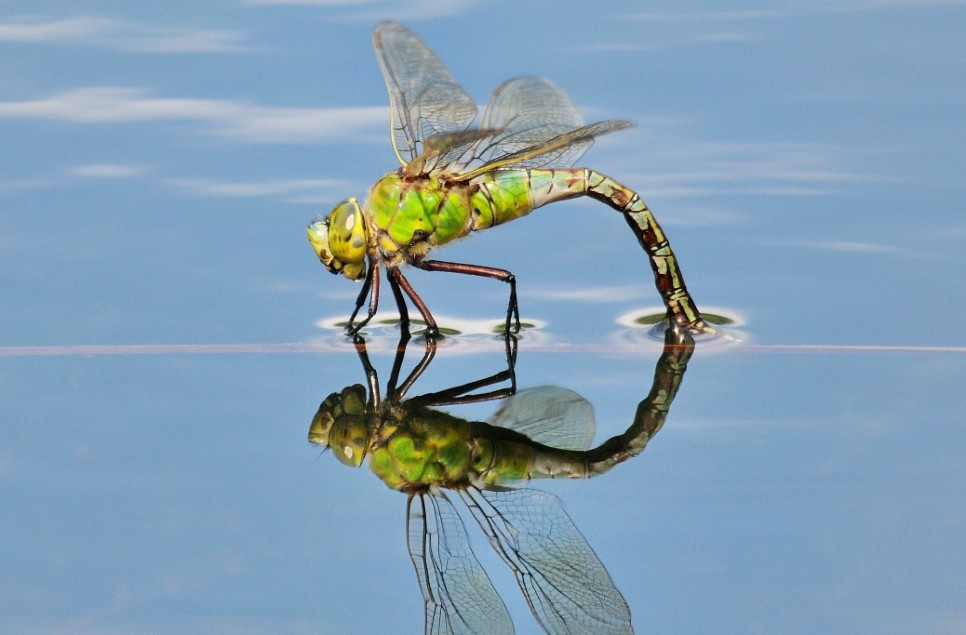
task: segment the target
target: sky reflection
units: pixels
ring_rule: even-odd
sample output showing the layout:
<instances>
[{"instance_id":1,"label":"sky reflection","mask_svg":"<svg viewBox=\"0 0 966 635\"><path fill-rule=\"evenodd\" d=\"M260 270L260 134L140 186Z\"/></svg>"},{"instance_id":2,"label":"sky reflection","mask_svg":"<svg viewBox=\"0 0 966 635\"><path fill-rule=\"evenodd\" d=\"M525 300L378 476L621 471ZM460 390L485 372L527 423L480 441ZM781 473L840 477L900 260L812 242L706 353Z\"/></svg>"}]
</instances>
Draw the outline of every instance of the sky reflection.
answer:
<instances>
[{"instance_id":1,"label":"sky reflection","mask_svg":"<svg viewBox=\"0 0 966 635\"><path fill-rule=\"evenodd\" d=\"M587 119L629 118L637 127L601 139L581 161L640 191L668 233L698 306L740 318L734 346L698 346L665 426L640 458L596 480L549 483L627 600L637 632L953 633L965 631L962 386L966 378L966 338L957 323L966 312L966 216L962 202L966 107L964 2L871 1L683 7L653 12L630 0L587 6L534 1L512 18L505 2L261 0L243 2L73 5L12 0L0 20L4 72L0 80L0 415L6 439L0 449L0 632L268 633L421 631L421 600L406 550L403 497L309 447L304 432L326 394L366 379L354 348L334 327L350 313L358 287L326 275L305 240L304 226L397 165L389 143L387 99L369 41L376 20L403 19L429 43L478 102L509 76L550 76L574 98ZM443 259L508 268L517 275L524 330L515 367L520 388L559 384L593 403L601 439L625 429L650 385L662 344L627 320L658 303L643 256L617 215L596 203L568 202L446 248ZM501 369L504 343L490 332L506 309L505 285L415 272L410 279L439 319L464 333L444 343L417 388L427 393ZM518 626L533 622L504 564L483 559ZM399 334L390 324L372 327L372 362L385 375ZM494 404L463 406L458 416L485 421Z\"/></svg>"}]
</instances>

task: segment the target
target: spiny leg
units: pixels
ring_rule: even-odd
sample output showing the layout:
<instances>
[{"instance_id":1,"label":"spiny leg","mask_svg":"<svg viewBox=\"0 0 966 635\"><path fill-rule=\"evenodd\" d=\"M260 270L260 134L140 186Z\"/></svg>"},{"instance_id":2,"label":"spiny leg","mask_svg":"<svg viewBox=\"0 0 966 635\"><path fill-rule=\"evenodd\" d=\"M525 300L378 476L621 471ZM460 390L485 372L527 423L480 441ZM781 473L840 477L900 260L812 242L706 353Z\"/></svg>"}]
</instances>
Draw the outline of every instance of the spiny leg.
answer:
<instances>
[{"instance_id":1,"label":"spiny leg","mask_svg":"<svg viewBox=\"0 0 966 635\"><path fill-rule=\"evenodd\" d=\"M517 340L516 336L508 331L504 331L504 341L507 364L511 385L510 390L512 395L516 393L516 384L515 367L517 356Z\"/></svg>"},{"instance_id":2,"label":"spiny leg","mask_svg":"<svg viewBox=\"0 0 966 635\"><path fill-rule=\"evenodd\" d=\"M393 398L399 400L403 399L408 391L425 371L434 358L436 353L437 347L436 341L432 338L426 338L424 352L420 361L413 369L408 376L399 387L393 391Z\"/></svg>"},{"instance_id":3,"label":"spiny leg","mask_svg":"<svg viewBox=\"0 0 966 635\"><path fill-rule=\"evenodd\" d=\"M439 391L421 395L408 399L409 404L428 406L437 406L484 402L496 399L503 399L516 394L516 384L515 367L517 340L515 336L509 333L504 334L507 358L507 368L487 377ZM495 389L486 392L476 393L474 391L500 383L507 381L511 384L507 388ZM426 340L428 345L432 340Z\"/></svg>"},{"instance_id":4,"label":"spiny leg","mask_svg":"<svg viewBox=\"0 0 966 635\"><path fill-rule=\"evenodd\" d=\"M440 335L437 324L426 305L399 269L398 267L388 267L387 273L390 283L394 290L394 294L400 309L401 317L406 314L406 328L408 328L408 315L402 295L398 291L400 288L411 300L421 314L426 324L426 337L432 339L438 339Z\"/></svg>"},{"instance_id":5,"label":"spiny leg","mask_svg":"<svg viewBox=\"0 0 966 635\"><path fill-rule=\"evenodd\" d=\"M357 298L354 310L350 316L346 326L346 331L348 335L355 335L373 318L377 311L378 307L379 289L380 283L378 265L375 260L370 259L368 265L367 273L360 293ZM367 317L359 323L354 325L353 323L359 311L365 302L366 295L369 294L369 304Z\"/></svg>"},{"instance_id":6,"label":"spiny leg","mask_svg":"<svg viewBox=\"0 0 966 635\"><path fill-rule=\"evenodd\" d=\"M378 409L380 405L380 399L379 382L377 372L371 363L368 356L365 339L359 335L354 335L354 344L366 375L369 390L368 407Z\"/></svg>"},{"instance_id":7,"label":"spiny leg","mask_svg":"<svg viewBox=\"0 0 966 635\"><path fill-rule=\"evenodd\" d=\"M400 318L400 327L403 332L408 334L410 324L408 310L398 282L392 273L396 269L390 268L387 273L387 277L396 303Z\"/></svg>"},{"instance_id":8,"label":"spiny leg","mask_svg":"<svg viewBox=\"0 0 966 635\"><path fill-rule=\"evenodd\" d=\"M505 332L509 333L511 329L511 321L514 322L514 331L518 333L521 327L517 299L515 276L507 270L477 265L431 260L425 260L414 265L426 271L447 272L491 278L505 282L510 285L510 291L505 324Z\"/></svg>"}]
</instances>

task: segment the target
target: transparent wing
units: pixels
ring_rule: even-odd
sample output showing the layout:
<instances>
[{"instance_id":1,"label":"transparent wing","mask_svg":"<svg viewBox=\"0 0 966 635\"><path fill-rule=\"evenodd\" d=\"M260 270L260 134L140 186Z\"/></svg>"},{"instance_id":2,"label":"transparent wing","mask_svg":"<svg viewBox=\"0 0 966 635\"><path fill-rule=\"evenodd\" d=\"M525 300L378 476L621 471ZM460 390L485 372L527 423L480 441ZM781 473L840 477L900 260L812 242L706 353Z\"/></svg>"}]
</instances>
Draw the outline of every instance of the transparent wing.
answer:
<instances>
[{"instance_id":1,"label":"transparent wing","mask_svg":"<svg viewBox=\"0 0 966 635\"><path fill-rule=\"evenodd\" d=\"M576 161L598 136L630 127L632 123L622 120L605 120L564 133L541 144L525 148L493 159L479 167L460 171L456 178L463 180L469 180L487 172L503 168L560 168L572 166Z\"/></svg>"},{"instance_id":2,"label":"transparent wing","mask_svg":"<svg viewBox=\"0 0 966 635\"><path fill-rule=\"evenodd\" d=\"M464 147L451 149L446 156L447 170L459 173L462 178L482 173L498 167L570 167L593 143L593 137L630 126L629 122L610 120L583 127L581 113L568 95L550 80L538 77L520 77L504 82L492 95L481 120L480 129L492 133Z\"/></svg>"},{"instance_id":3,"label":"transparent wing","mask_svg":"<svg viewBox=\"0 0 966 635\"><path fill-rule=\"evenodd\" d=\"M493 546L512 569L534 615L546 631L552 633L632 633L629 608L601 562L570 519L558 498L550 493L533 490L480 491L474 487L459 491Z\"/></svg>"},{"instance_id":4,"label":"transparent wing","mask_svg":"<svg viewBox=\"0 0 966 635\"><path fill-rule=\"evenodd\" d=\"M466 634L513 633L512 622L506 608L471 549L466 531L458 512L441 491L410 496L407 514L408 547L425 602L425 633L453 633Z\"/></svg>"},{"instance_id":5,"label":"transparent wing","mask_svg":"<svg viewBox=\"0 0 966 635\"><path fill-rule=\"evenodd\" d=\"M494 91L484 112L480 127L500 131L489 139L481 140L473 149L474 158L483 164L545 143L553 138L582 126L583 122L580 112L567 94L548 79L536 77L522 77L508 80ZM571 149L574 161L591 145L591 141L575 145Z\"/></svg>"},{"instance_id":6,"label":"transparent wing","mask_svg":"<svg viewBox=\"0 0 966 635\"><path fill-rule=\"evenodd\" d=\"M391 127L393 146L400 162L405 166L423 152L423 142L432 137L465 130L477 115L476 103L463 90L435 54L413 33L403 25L389 21L378 24L373 35L374 49L389 92L391 111Z\"/></svg>"},{"instance_id":7,"label":"transparent wing","mask_svg":"<svg viewBox=\"0 0 966 635\"><path fill-rule=\"evenodd\" d=\"M579 127L584 123L579 110L567 94L549 79L538 77L526 76L512 79L505 82L495 90L488 103L481 121L481 128L489 128L506 131L497 136L498 143L510 149L513 144L518 144L515 150L541 143L569 130Z\"/></svg>"},{"instance_id":8,"label":"transparent wing","mask_svg":"<svg viewBox=\"0 0 966 635\"><path fill-rule=\"evenodd\" d=\"M480 123L480 130L485 133L481 139L468 139L466 143L453 145L441 154L438 164L454 172L461 172L473 167L479 167L495 159L524 149L542 144L556 136L581 126L583 122L579 111L567 94L548 79L536 77L519 77L505 82L495 90L488 103ZM574 151L578 154L586 149L587 145Z\"/></svg>"},{"instance_id":9,"label":"transparent wing","mask_svg":"<svg viewBox=\"0 0 966 635\"><path fill-rule=\"evenodd\" d=\"M503 401L499 408L488 420L490 424L515 430L542 444L561 449L583 451L589 448L595 432L595 420L592 405L580 395L570 390L557 386L540 386L519 391Z\"/></svg>"}]
</instances>

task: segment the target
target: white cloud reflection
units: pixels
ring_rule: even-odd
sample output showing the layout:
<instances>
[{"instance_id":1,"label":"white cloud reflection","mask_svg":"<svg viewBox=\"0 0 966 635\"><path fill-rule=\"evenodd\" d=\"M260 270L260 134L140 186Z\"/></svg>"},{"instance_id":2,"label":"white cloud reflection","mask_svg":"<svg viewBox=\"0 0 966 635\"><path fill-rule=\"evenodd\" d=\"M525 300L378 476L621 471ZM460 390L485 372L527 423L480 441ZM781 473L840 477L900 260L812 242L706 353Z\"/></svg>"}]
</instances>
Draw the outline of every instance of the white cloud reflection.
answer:
<instances>
[{"instance_id":1,"label":"white cloud reflection","mask_svg":"<svg viewBox=\"0 0 966 635\"><path fill-rule=\"evenodd\" d=\"M637 22L652 30L645 39L626 42L611 40L581 46L581 50L604 53L632 53L682 47L722 44L738 44L776 39L776 31L770 22L792 22L815 16L875 12L900 8L929 6L940 7L966 5L966 0L852 0L848 2L824 0L810 3L774 3L768 9L680 10L637 11L621 16L621 22Z\"/></svg>"},{"instance_id":2,"label":"white cloud reflection","mask_svg":"<svg viewBox=\"0 0 966 635\"><path fill-rule=\"evenodd\" d=\"M27 118L56 120L80 123L128 123L171 120L195 121L213 125L205 133L226 137L239 141L266 143L312 143L335 138L356 140L362 135L384 127L388 119L388 107L346 108L316 108L270 107L235 101L214 99L155 97L147 89L126 87L86 87L56 93L39 99L13 102L0 102L0 118Z\"/></svg>"},{"instance_id":3,"label":"white cloud reflection","mask_svg":"<svg viewBox=\"0 0 966 635\"><path fill-rule=\"evenodd\" d=\"M355 20L376 21L390 18L395 20L422 19L457 15L465 12L484 0L464 0L457 2L450 0L410 0L406 2L400 2L393 0L245 0L244 4L256 6L260 5L277 6L310 6L334 9L344 8L352 11L342 16Z\"/></svg>"},{"instance_id":4,"label":"white cloud reflection","mask_svg":"<svg viewBox=\"0 0 966 635\"><path fill-rule=\"evenodd\" d=\"M346 182L333 179L279 179L259 181L244 181L228 182L205 179L167 179L167 183L195 196L230 198L259 197L292 197L301 202L313 202L332 199L327 193L334 190L346 188Z\"/></svg>"},{"instance_id":5,"label":"white cloud reflection","mask_svg":"<svg viewBox=\"0 0 966 635\"><path fill-rule=\"evenodd\" d=\"M67 171L68 176L98 178L126 178L143 175L146 171L145 167L138 165L116 164L88 164L71 167Z\"/></svg>"},{"instance_id":6,"label":"white cloud reflection","mask_svg":"<svg viewBox=\"0 0 966 635\"><path fill-rule=\"evenodd\" d=\"M889 148L858 148L811 142L710 142L683 139L666 130L652 131L645 133L651 138L639 141L639 146L647 148L646 159L648 164L641 167L638 173L624 171L621 176L624 180L640 184L649 197L670 199L729 194L749 194L763 196L811 196L826 195L859 183L883 182L890 179L873 173L855 170L854 166L863 164L870 155L890 152ZM625 166L640 165L640 157L624 161Z\"/></svg>"},{"instance_id":7,"label":"white cloud reflection","mask_svg":"<svg viewBox=\"0 0 966 635\"><path fill-rule=\"evenodd\" d=\"M774 9L764 10L739 10L699 11L693 12L649 11L633 13L626 16L628 20L655 22L661 23L676 22L728 22L780 18L788 16L788 11Z\"/></svg>"},{"instance_id":8,"label":"white cloud reflection","mask_svg":"<svg viewBox=\"0 0 966 635\"><path fill-rule=\"evenodd\" d=\"M275 6L279 5L300 6L336 7L347 6L363 6L379 4L378 0L245 0L243 4L256 6L263 5L268 5Z\"/></svg>"},{"instance_id":9,"label":"white cloud reflection","mask_svg":"<svg viewBox=\"0 0 966 635\"><path fill-rule=\"evenodd\" d=\"M897 252L896 248L892 246L880 243L873 243L861 241L791 241L778 244L815 249L826 251L834 251L854 253L863 253L867 254Z\"/></svg>"},{"instance_id":10,"label":"white cloud reflection","mask_svg":"<svg viewBox=\"0 0 966 635\"><path fill-rule=\"evenodd\" d=\"M629 299L647 296L647 288L636 285L625 285L623 286L597 286L582 288L536 289L530 294L535 297L547 300L591 303L595 304L613 302L623 302Z\"/></svg>"},{"instance_id":11,"label":"white cloud reflection","mask_svg":"<svg viewBox=\"0 0 966 635\"><path fill-rule=\"evenodd\" d=\"M251 48L244 44L245 35L239 31L198 29L154 26L128 20L93 17L73 17L44 21L33 18L24 18L9 20L0 23L0 42L11 43L43 43L74 46L84 46L139 53L222 53L247 51Z\"/></svg>"}]
</instances>

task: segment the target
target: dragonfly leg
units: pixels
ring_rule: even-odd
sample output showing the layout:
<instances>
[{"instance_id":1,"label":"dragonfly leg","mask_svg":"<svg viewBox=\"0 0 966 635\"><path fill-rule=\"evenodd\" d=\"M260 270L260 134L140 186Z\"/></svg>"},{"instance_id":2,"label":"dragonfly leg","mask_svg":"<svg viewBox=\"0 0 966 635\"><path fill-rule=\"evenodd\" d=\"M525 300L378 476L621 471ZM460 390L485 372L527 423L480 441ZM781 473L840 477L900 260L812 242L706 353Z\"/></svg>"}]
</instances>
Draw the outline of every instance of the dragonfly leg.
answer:
<instances>
[{"instance_id":1,"label":"dragonfly leg","mask_svg":"<svg viewBox=\"0 0 966 635\"><path fill-rule=\"evenodd\" d=\"M505 332L509 333L513 322L513 330L518 333L521 327L518 307L515 276L507 270L477 265L431 260L425 260L414 264L418 267L427 271L435 271L455 273L485 277L502 281L508 283L510 287L510 291L505 324Z\"/></svg>"},{"instance_id":2,"label":"dragonfly leg","mask_svg":"<svg viewBox=\"0 0 966 635\"><path fill-rule=\"evenodd\" d=\"M426 324L426 337L432 339L438 339L440 335L437 324L426 305L402 273L398 267L388 267L387 274L400 310L401 317L406 314L406 325L408 329L408 312L399 289L407 295L421 314Z\"/></svg>"},{"instance_id":3,"label":"dragonfly leg","mask_svg":"<svg viewBox=\"0 0 966 635\"><path fill-rule=\"evenodd\" d=\"M392 273L395 269L389 269L387 276L390 286L392 292L396 303L400 318L400 327L403 332L408 334L410 322L409 318L408 309L405 303L399 283Z\"/></svg>"},{"instance_id":4,"label":"dragonfly leg","mask_svg":"<svg viewBox=\"0 0 966 635\"><path fill-rule=\"evenodd\" d=\"M515 367L517 347L517 338L508 332L505 336L505 341L507 360L507 368L487 377L439 391L425 394L410 398L409 403L433 407L437 406L473 403L479 403L499 399L504 399L516 393L516 384ZM489 390L485 392L473 392L504 382L509 382L508 387ZM422 373L429 360L425 358L413 372ZM414 376L407 382L409 386L416 380ZM431 350L435 354L435 347Z\"/></svg>"},{"instance_id":5,"label":"dragonfly leg","mask_svg":"<svg viewBox=\"0 0 966 635\"><path fill-rule=\"evenodd\" d=\"M365 339L357 333L354 337L354 344L366 375L369 393L368 407L376 409L380 408L380 396L378 375L368 356Z\"/></svg>"},{"instance_id":6,"label":"dragonfly leg","mask_svg":"<svg viewBox=\"0 0 966 635\"><path fill-rule=\"evenodd\" d=\"M504 339L505 349L507 364L507 368L511 384L510 388L511 394L516 394L516 382L515 367L517 356L517 340L516 336L508 332L504 332Z\"/></svg>"},{"instance_id":7,"label":"dragonfly leg","mask_svg":"<svg viewBox=\"0 0 966 635\"><path fill-rule=\"evenodd\" d=\"M362 288L357 298L354 309L349 318L346 328L347 334L351 336L356 334L373 318L377 311L380 284L378 266L375 260L370 259L366 276L364 280ZM354 323L356 317L364 303L367 295L369 295L369 305L367 315L365 319L358 323Z\"/></svg>"},{"instance_id":8,"label":"dragonfly leg","mask_svg":"<svg viewBox=\"0 0 966 635\"><path fill-rule=\"evenodd\" d=\"M394 365L393 372L394 372L393 385L391 392L393 399L397 399L401 400L416 381L425 371L435 356L437 348L436 340L426 337L424 353L421 359L398 388L395 387L398 376L398 369Z\"/></svg>"}]
</instances>

